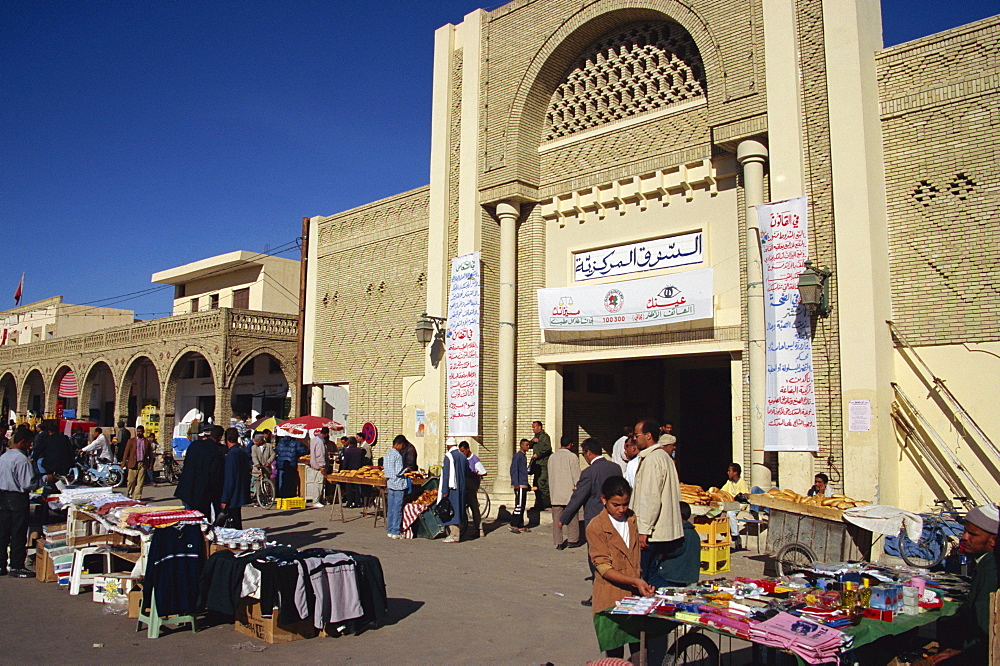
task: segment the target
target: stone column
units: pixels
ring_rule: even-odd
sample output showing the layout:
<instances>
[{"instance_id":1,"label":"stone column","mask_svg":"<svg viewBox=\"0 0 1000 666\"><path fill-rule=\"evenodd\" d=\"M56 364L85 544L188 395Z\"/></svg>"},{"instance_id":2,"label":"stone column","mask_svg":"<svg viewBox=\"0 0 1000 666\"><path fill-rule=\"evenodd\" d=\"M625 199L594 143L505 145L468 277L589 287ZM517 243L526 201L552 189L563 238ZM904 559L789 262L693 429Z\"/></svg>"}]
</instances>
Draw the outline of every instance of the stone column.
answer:
<instances>
[{"instance_id":1,"label":"stone column","mask_svg":"<svg viewBox=\"0 0 1000 666\"><path fill-rule=\"evenodd\" d=\"M744 140L737 146L737 158L743 169L744 194L746 209L746 258L749 355L748 356L750 412L751 486L771 487L771 472L764 466L764 416L766 405L766 381L764 307L764 289L761 251L755 205L764 203L764 164L768 155L767 148L757 140Z\"/></svg>"},{"instance_id":2,"label":"stone column","mask_svg":"<svg viewBox=\"0 0 1000 666\"><path fill-rule=\"evenodd\" d=\"M497 471L493 486L498 492L507 490L509 485L505 474L512 461L515 435L515 406L516 348L515 344L516 308L517 222L519 215L518 203L502 202L497 205L496 213L500 223L499 309L498 368L498 418Z\"/></svg>"},{"instance_id":3,"label":"stone column","mask_svg":"<svg viewBox=\"0 0 1000 666\"><path fill-rule=\"evenodd\" d=\"M314 385L310 387L310 415L323 417L323 407L324 395L323 386L319 385Z\"/></svg>"},{"instance_id":4,"label":"stone column","mask_svg":"<svg viewBox=\"0 0 1000 666\"><path fill-rule=\"evenodd\" d=\"M215 388L215 394L214 425L220 425L225 428L229 427L231 419L233 415L232 402L232 390L231 386L222 386L217 384Z\"/></svg>"}]
</instances>

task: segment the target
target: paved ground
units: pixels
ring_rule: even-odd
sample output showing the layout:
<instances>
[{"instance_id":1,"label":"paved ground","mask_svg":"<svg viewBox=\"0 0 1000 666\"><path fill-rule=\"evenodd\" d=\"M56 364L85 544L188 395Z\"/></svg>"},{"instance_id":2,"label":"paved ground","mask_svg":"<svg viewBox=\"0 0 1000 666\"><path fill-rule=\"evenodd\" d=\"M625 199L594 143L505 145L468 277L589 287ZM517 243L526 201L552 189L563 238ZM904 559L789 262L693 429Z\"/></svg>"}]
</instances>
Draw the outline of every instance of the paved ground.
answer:
<instances>
[{"instance_id":1,"label":"paved ground","mask_svg":"<svg viewBox=\"0 0 1000 666\"><path fill-rule=\"evenodd\" d=\"M256 663L284 662L437 663L581 664L600 656L592 628L591 611L578 603L590 594L584 548L555 551L548 525L537 526L531 533L514 535L499 523L483 538L457 544L426 540L391 540L356 510L348 510L348 522L330 521L328 508L285 511L249 509L244 512L246 525L266 528L271 539L297 547L320 546L376 554L384 567L392 615L385 626L356 636L304 640L272 646L234 631L231 624L215 624L196 633L176 631L151 641L135 630L135 621L107 613L86 594L73 597L53 583L43 584L31 579L0 578L0 593L5 621L0 634L17 639L4 641L0 663L38 661L84 663L135 663L219 662ZM731 574L761 574L764 558L736 556ZM724 640L723 650L734 650L732 663L747 663L745 643ZM173 486L148 488L148 496L158 501L171 497ZM248 642L266 648L261 652L234 651L234 647Z\"/></svg>"}]
</instances>

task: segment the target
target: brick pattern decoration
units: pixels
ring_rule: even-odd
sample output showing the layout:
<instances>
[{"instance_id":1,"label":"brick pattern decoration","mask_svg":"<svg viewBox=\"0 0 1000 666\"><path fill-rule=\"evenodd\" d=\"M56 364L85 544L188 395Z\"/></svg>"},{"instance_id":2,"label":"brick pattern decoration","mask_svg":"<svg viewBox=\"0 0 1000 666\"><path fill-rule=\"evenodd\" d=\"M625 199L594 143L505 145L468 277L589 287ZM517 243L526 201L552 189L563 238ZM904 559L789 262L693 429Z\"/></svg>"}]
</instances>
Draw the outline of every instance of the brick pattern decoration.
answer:
<instances>
[{"instance_id":1,"label":"brick pattern decoration","mask_svg":"<svg viewBox=\"0 0 1000 666\"><path fill-rule=\"evenodd\" d=\"M908 341L919 346L1000 341L1000 328L993 323L1000 308L1000 168L1000 17L994 17L881 51L877 56L885 162L894 320Z\"/></svg>"},{"instance_id":2,"label":"brick pattern decoration","mask_svg":"<svg viewBox=\"0 0 1000 666\"><path fill-rule=\"evenodd\" d=\"M833 177L830 159L829 104L827 89L825 43L823 19L823 4L821 0L799 0L796 4L796 20L799 32L800 60L802 71L806 192L809 202L809 254L818 264L830 266L834 270L831 294L836 294L837 275L832 183ZM832 472L831 477L837 479L842 476L843 462L842 402L839 371L840 363L839 326L838 312L835 307L830 318L818 321L813 341L813 359L819 448L816 464L817 471Z\"/></svg>"},{"instance_id":3,"label":"brick pattern decoration","mask_svg":"<svg viewBox=\"0 0 1000 666\"><path fill-rule=\"evenodd\" d=\"M666 116L642 124L603 134L545 152L540 157L542 178L540 182L544 186L571 179L575 182L584 181L587 185L597 183L601 174L613 169L635 173L637 168L646 167L638 173L675 164L669 159L684 150L696 153L699 158L711 156L707 108L703 106Z\"/></svg>"},{"instance_id":4,"label":"brick pattern decoration","mask_svg":"<svg viewBox=\"0 0 1000 666\"><path fill-rule=\"evenodd\" d=\"M481 190L486 190L519 181L536 187L542 175L537 151L546 134L545 114L552 96L576 60L602 36L633 23L670 20L682 26L694 41L704 64L710 125L725 124L759 115L765 111L762 65L762 15L759 3L715 3L705 0L684 4L671 0L647 0L637 3L624 0L531 0L509 3L487 14L485 27L484 76L481 105L484 123ZM684 146L663 146L662 141L671 139L667 132L648 145L654 154ZM588 168L601 169L614 154L595 155Z\"/></svg>"},{"instance_id":5,"label":"brick pattern decoration","mask_svg":"<svg viewBox=\"0 0 1000 666\"><path fill-rule=\"evenodd\" d=\"M678 24L666 22L646 22L624 27L604 36L579 58L552 96L547 114L549 130L544 138L551 140L652 111L669 107L683 101L703 97L705 93L704 70L697 48L690 36Z\"/></svg>"},{"instance_id":6,"label":"brick pattern decoration","mask_svg":"<svg viewBox=\"0 0 1000 666\"><path fill-rule=\"evenodd\" d=\"M350 411L352 423L375 422L390 437L402 431L402 377L424 374L423 349L414 337L413 328L423 310L425 301L429 189L424 187L321 220L318 225L317 280L321 294L317 300L315 332L317 352L313 360L315 383L349 382L351 397Z\"/></svg>"}]
</instances>

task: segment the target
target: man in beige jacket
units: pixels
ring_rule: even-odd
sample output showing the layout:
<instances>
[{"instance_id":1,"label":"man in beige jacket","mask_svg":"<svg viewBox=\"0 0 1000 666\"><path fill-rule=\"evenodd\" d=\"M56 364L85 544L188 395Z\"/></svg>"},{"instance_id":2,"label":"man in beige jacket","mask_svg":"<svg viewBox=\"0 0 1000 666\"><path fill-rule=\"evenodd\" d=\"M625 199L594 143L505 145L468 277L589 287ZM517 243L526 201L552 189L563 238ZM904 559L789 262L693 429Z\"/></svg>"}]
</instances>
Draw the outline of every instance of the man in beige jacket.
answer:
<instances>
[{"instance_id":1,"label":"man in beige jacket","mask_svg":"<svg viewBox=\"0 0 1000 666\"><path fill-rule=\"evenodd\" d=\"M572 450L576 440L570 435L564 434L561 439L561 448L550 456L548 465L549 475L549 489L552 506L553 526L552 524L553 540L557 550L562 550L569 546L576 546L580 544L579 511L565 524L565 532L559 518L569 502L581 472L578 455Z\"/></svg>"},{"instance_id":2,"label":"man in beige jacket","mask_svg":"<svg viewBox=\"0 0 1000 666\"><path fill-rule=\"evenodd\" d=\"M641 566L643 579L657 587L667 584L658 576L658 567L663 557L673 549L683 544L683 525L680 515L680 490L678 477L673 461L658 442L660 435L660 425L652 419L646 418L637 423L634 434L641 459L635 481L632 504L637 520L639 545L642 549Z\"/></svg>"}]
</instances>

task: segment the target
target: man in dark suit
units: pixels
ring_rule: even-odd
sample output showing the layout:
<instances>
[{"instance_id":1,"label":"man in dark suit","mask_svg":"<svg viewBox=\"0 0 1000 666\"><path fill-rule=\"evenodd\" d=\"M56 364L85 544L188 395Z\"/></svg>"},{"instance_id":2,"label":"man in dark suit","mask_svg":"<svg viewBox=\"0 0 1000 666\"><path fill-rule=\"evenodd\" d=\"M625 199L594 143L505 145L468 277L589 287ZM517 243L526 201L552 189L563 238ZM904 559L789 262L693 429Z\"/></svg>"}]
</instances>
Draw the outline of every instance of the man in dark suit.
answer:
<instances>
[{"instance_id":1,"label":"man in dark suit","mask_svg":"<svg viewBox=\"0 0 1000 666\"><path fill-rule=\"evenodd\" d=\"M583 507L584 523L584 534L587 524L603 510L604 505L601 499L601 490L604 483L611 476L623 476L620 466L608 460L602 456L603 451L600 442L595 438L588 438L582 443L583 455L589 466L581 472L574 491L569 501L558 520L558 527L562 527L565 521L572 520L579 509ZM580 603L586 606L591 606L591 598ZM576 547L583 544L582 539L569 547ZM594 570L588 557L588 563L593 576Z\"/></svg>"},{"instance_id":2,"label":"man in dark suit","mask_svg":"<svg viewBox=\"0 0 1000 666\"><path fill-rule=\"evenodd\" d=\"M225 431L221 426L213 426L209 432L191 444L185 455L185 461L174 496L182 500L186 508L200 510L211 522L219 512L224 476L224 459L226 452L222 442Z\"/></svg>"}]
</instances>

